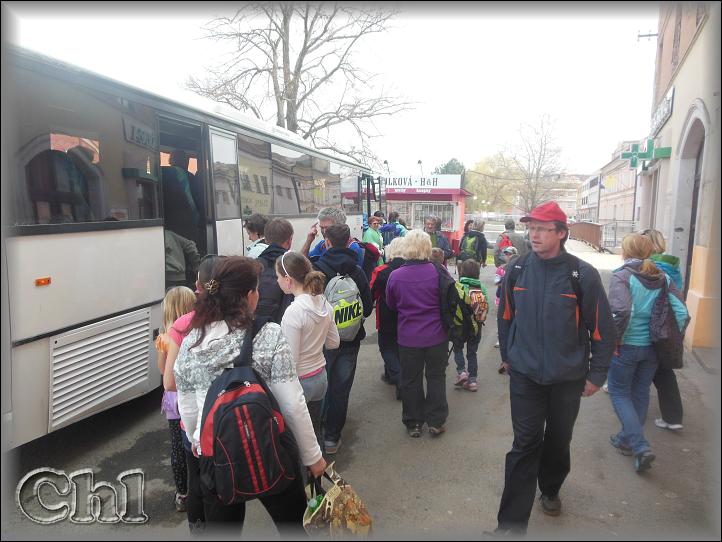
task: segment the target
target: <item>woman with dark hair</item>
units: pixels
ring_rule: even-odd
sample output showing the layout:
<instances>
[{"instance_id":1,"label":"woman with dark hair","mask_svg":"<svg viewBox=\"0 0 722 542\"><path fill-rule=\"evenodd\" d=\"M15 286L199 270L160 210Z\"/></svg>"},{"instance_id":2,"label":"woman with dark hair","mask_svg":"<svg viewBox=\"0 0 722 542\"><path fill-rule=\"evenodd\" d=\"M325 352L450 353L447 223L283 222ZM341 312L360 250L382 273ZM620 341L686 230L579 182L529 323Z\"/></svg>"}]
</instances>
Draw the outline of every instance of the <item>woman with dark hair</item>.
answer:
<instances>
[{"instance_id":1,"label":"woman with dark hair","mask_svg":"<svg viewBox=\"0 0 722 542\"><path fill-rule=\"evenodd\" d=\"M475 220L471 219L465 222L463 230L464 232L464 234L468 234L470 226L474 221Z\"/></svg>"},{"instance_id":2,"label":"woman with dark hair","mask_svg":"<svg viewBox=\"0 0 722 542\"><path fill-rule=\"evenodd\" d=\"M245 255L252 258L257 258L269 245L265 239L265 227L269 220L267 216L260 214L251 214L245 221L244 226L251 244L245 248L246 253Z\"/></svg>"},{"instance_id":3,"label":"woman with dark hair","mask_svg":"<svg viewBox=\"0 0 722 542\"><path fill-rule=\"evenodd\" d=\"M258 281L262 264L248 257L235 256L226 258L215 267L210 280L206 282L196 304L195 313L190 323L190 330L182 343L174 369L181 417L195 456L200 455L200 432L202 412L207 392L213 380L225 369L231 367L252 328L258 297ZM252 367L265 382L277 401L283 415L298 443L301 462L310 469L313 476L322 475L326 465L317 442L288 344L278 324L266 323L253 339ZM298 531L301 527L306 500L300 471L293 482L283 493L260 499L268 511L277 527ZM245 515L245 504L226 506L209 496L204 503L206 521L243 523Z\"/></svg>"},{"instance_id":4,"label":"woman with dark hair","mask_svg":"<svg viewBox=\"0 0 722 542\"><path fill-rule=\"evenodd\" d=\"M324 348L331 350L340 347L340 340L334 317L334 310L323 295L325 287L325 275L321 272L313 270L311 263L304 255L296 252L286 252L276 260L276 271L278 283L284 293L294 295L294 300L285 312L280 325L289 344L317 438L321 436L321 407L328 385Z\"/></svg>"}]
</instances>

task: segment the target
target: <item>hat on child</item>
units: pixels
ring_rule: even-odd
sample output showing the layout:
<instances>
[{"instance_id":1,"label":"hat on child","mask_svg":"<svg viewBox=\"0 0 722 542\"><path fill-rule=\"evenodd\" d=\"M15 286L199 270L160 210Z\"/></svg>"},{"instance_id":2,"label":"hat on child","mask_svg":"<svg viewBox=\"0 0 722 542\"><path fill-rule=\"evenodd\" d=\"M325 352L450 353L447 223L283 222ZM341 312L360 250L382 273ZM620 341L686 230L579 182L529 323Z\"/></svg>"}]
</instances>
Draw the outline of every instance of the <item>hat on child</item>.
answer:
<instances>
[{"instance_id":1,"label":"hat on child","mask_svg":"<svg viewBox=\"0 0 722 542\"><path fill-rule=\"evenodd\" d=\"M508 246L502 250L502 253L507 254L516 255L518 254L518 250L514 247L512 246Z\"/></svg>"}]
</instances>

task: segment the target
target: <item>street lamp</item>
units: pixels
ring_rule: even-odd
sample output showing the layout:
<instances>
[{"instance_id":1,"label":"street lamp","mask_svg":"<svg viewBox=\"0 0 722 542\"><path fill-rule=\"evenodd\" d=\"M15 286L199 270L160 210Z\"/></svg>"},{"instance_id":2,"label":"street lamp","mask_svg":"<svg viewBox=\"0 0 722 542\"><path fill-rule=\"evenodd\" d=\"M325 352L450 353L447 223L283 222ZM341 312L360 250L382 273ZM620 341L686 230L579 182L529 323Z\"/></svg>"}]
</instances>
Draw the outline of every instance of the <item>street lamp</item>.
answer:
<instances>
[{"instance_id":1,"label":"street lamp","mask_svg":"<svg viewBox=\"0 0 722 542\"><path fill-rule=\"evenodd\" d=\"M423 177L423 173L422 160L419 159L417 163L418 163L419 167L420 167L421 177Z\"/></svg>"}]
</instances>

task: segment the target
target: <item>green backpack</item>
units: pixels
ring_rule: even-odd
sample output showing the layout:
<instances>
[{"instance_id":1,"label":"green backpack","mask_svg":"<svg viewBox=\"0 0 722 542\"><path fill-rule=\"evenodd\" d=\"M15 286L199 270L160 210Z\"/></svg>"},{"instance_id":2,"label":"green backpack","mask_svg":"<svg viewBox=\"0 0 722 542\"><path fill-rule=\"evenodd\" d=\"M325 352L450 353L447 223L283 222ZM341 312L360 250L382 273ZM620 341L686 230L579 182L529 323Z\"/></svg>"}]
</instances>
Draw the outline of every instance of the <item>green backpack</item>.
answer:
<instances>
[{"instance_id":1,"label":"green backpack","mask_svg":"<svg viewBox=\"0 0 722 542\"><path fill-rule=\"evenodd\" d=\"M477 247L478 237L466 235L462 238L458 260L474 259L478 258L477 257Z\"/></svg>"}]
</instances>

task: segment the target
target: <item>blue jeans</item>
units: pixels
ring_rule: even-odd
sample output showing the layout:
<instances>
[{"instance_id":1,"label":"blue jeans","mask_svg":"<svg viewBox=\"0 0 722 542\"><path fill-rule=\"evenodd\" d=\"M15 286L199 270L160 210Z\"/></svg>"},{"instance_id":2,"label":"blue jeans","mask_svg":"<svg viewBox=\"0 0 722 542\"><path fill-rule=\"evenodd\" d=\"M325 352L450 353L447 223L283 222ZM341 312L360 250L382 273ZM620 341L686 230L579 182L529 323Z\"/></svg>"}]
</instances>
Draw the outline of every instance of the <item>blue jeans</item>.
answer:
<instances>
[{"instance_id":1,"label":"blue jeans","mask_svg":"<svg viewBox=\"0 0 722 542\"><path fill-rule=\"evenodd\" d=\"M463 344L458 346L454 346L453 350L458 373L468 369L470 379L476 380L478 372L477 352L481 338L481 333L478 334L467 342L466 341L468 364L468 368L467 368L464 357L463 348Z\"/></svg>"},{"instance_id":2,"label":"blue jeans","mask_svg":"<svg viewBox=\"0 0 722 542\"><path fill-rule=\"evenodd\" d=\"M348 347L343 347L333 350L324 350L324 355L327 363L326 368L328 380L328 386L322 408L322 417L323 435L325 441L337 442L341 438L341 433L346 421L350 393L354 378L360 345Z\"/></svg>"},{"instance_id":3,"label":"blue jeans","mask_svg":"<svg viewBox=\"0 0 722 542\"><path fill-rule=\"evenodd\" d=\"M620 345L618 354L613 357L608 374L608 389L612 404L619 419L622 424L622 429L617 435L619 442L631 448L635 456L651 449L650 444L644 437L643 430L649 403L650 387L657 369L658 363L654 350L651 346Z\"/></svg>"}]
</instances>

